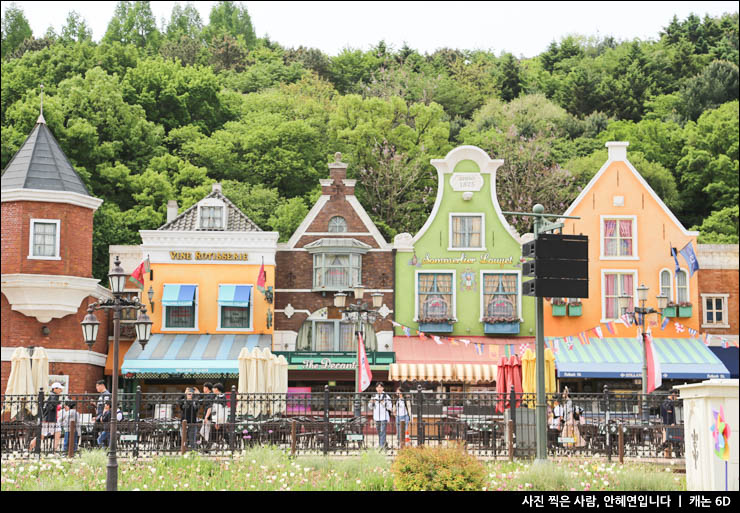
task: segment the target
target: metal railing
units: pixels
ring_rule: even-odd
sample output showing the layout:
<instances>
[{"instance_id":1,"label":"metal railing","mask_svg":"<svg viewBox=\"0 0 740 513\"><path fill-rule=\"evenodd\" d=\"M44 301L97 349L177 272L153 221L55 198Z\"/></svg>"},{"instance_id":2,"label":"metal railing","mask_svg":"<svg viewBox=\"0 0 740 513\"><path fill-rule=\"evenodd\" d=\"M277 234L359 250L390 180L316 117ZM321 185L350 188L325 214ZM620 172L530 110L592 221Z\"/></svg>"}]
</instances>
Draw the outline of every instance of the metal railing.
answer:
<instances>
[{"instance_id":1,"label":"metal railing","mask_svg":"<svg viewBox=\"0 0 740 513\"><path fill-rule=\"evenodd\" d=\"M119 393L118 454L125 457L141 457L194 450L209 454L234 453L253 446L273 445L295 454L354 454L366 448L381 448L393 452L407 445L437 446L464 442L468 451L481 457L502 458L534 458L536 451L535 394L498 393L492 392L444 393L416 390L403 394L408 417L399 416L399 395L389 394L390 402L381 408L370 404L374 393L331 392L327 386L323 392L297 395L271 394L238 394L234 389L220 396L199 394L189 403L182 394L144 393ZM680 400L674 402L679 424L664 425L660 413L666 394L615 394L606 392L597 394L548 395L547 456L577 455L627 458L683 458L684 442ZM109 424L96 419L98 394L67 395L55 398L39 393L37 397L1 395L2 412L0 453L3 459L57 454L71 455L83 448L108 447ZM391 408L386 422L376 422L388 404ZM76 402L76 414L62 405L71 401ZM48 412L60 406L55 416Z\"/></svg>"}]
</instances>

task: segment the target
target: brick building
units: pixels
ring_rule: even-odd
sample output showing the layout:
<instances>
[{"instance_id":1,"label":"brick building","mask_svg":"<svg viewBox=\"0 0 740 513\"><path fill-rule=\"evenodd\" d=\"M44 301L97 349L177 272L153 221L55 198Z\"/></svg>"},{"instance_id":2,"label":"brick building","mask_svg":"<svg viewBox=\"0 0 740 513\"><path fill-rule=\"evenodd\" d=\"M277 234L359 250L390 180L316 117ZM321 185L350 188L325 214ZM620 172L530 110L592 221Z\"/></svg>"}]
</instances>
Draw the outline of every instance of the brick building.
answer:
<instances>
[{"instance_id":1,"label":"brick building","mask_svg":"<svg viewBox=\"0 0 740 513\"><path fill-rule=\"evenodd\" d=\"M101 325L97 340L90 351L84 341L80 323L86 313L88 304L100 298L111 298L112 294L92 277L93 214L103 201L92 197L53 136L41 115L29 136L2 173L1 186L2 231L1 298L2 391L6 389L12 353L19 346L32 348L43 347L48 354L50 379L61 381L70 393L94 392L96 380L101 379L107 351L107 325L100 313Z\"/></svg>"},{"instance_id":2,"label":"brick building","mask_svg":"<svg viewBox=\"0 0 740 513\"><path fill-rule=\"evenodd\" d=\"M735 244L720 245L708 244L699 244L697 254L700 268L698 272L699 316L702 332L711 334L710 349L722 360L734 379L738 378L738 344L740 300L739 285L739 246Z\"/></svg>"},{"instance_id":3,"label":"brick building","mask_svg":"<svg viewBox=\"0 0 740 513\"><path fill-rule=\"evenodd\" d=\"M354 303L352 288L359 284L364 285L366 294L383 293L383 303L378 320L373 326L365 325L366 349L375 381L386 379L389 364L394 361L392 328L390 318L394 301L393 252L354 194L356 180L346 179L347 164L340 162L341 154L336 154L336 162L329 164L330 178L321 180L322 195L287 243L278 244L276 259L276 297L274 351L285 355L289 362L289 382L291 386L321 387L328 382L336 382L339 390L353 390L357 343L353 325L333 305L335 292L343 292L349 295L347 301ZM371 302L366 295L364 301Z\"/></svg>"}]
</instances>

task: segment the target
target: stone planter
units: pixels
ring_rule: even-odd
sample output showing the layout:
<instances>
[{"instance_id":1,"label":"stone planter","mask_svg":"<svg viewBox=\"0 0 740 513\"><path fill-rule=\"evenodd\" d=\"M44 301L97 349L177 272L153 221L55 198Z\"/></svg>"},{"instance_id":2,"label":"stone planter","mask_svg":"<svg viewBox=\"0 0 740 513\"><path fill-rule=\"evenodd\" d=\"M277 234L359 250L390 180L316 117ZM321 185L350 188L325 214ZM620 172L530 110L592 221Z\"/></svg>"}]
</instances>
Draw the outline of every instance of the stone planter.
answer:
<instances>
[{"instance_id":1,"label":"stone planter","mask_svg":"<svg viewBox=\"0 0 740 513\"><path fill-rule=\"evenodd\" d=\"M687 317L691 317L692 315L692 306L684 307L679 306L678 309L678 317L684 318Z\"/></svg>"},{"instance_id":2,"label":"stone planter","mask_svg":"<svg viewBox=\"0 0 740 513\"><path fill-rule=\"evenodd\" d=\"M564 305L552 305L552 316L566 316L566 313L567 305L563 304Z\"/></svg>"},{"instance_id":3,"label":"stone planter","mask_svg":"<svg viewBox=\"0 0 740 513\"><path fill-rule=\"evenodd\" d=\"M574 317L581 316L582 314L582 305L568 305L568 316L572 316Z\"/></svg>"},{"instance_id":4,"label":"stone planter","mask_svg":"<svg viewBox=\"0 0 740 513\"><path fill-rule=\"evenodd\" d=\"M520 330L520 322L512 322L510 323L484 323L484 334L519 334Z\"/></svg>"}]
</instances>

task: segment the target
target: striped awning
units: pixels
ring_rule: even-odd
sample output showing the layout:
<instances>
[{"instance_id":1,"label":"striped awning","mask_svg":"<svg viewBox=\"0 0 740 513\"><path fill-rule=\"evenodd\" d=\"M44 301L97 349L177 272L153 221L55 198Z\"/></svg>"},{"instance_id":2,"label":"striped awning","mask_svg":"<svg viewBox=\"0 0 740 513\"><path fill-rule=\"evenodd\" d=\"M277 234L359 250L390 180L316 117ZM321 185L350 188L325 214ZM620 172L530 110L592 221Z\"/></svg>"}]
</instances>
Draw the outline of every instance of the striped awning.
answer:
<instances>
[{"instance_id":1,"label":"striped awning","mask_svg":"<svg viewBox=\"0 0 740 513\"><path fill-rule=\"evenodd\" d=\"M252 287L251 285L219 285L218 301L220 305L224 306L239 307L249 307Z\"/></svg>"},{"instance_id":2,"label":"striped awning","mask_svg":"<svg viewBox=\"0 0 740 513\"><path fill-rule=\"evenodd\" d=\"M497 366L489 364L446 364L436 363L432 364L414 363L396 363L389 366L389 381L416 381L459 382L469 383L490 382L495 381L497 373Z\"/></svg>"},{"instance_id":3,"label":"striped awning","mask_svg":"<svg viewBox=\"0 0 740 513\"><path fill-rule=\"evenodd\" d=\"M589 338L590 344L586 345L579 342L573 343L573 349L569 351L560 338L559 349L555 354L558 377L641 378L644 352L642 340L636 338ZM654 338L654 346L663 376L667 379L696 379L729 378L730 374L721 361L697 338ZM547 341L554 341L554 337L547 337Z\"/></svg>"},{"instance_id":4,"label":"striped awning","mask_svg":"<svg viewBox=\"0 0 740 513\"><path fill-rule=\"evenodd\" d=\"M163 306L189 306L193 304L195 295L196 285L165 284L162 300L161 302Z\"/></svg>"},{"instance_id":5,"label":"striped awning","mask_svg":"<svg viewBox=\"0 0 740 513\"><path fill-rule=\"evenodd\" d=\"M143 350L139 343L134 343L126 353L121 369L122 373L196 374L201 373L223 373L238 374L238 356L242 348L247 347L251 352L255 347L272 348L272 335L210 335L188 334L154 334Z\"/></svg>"}]
</instances>

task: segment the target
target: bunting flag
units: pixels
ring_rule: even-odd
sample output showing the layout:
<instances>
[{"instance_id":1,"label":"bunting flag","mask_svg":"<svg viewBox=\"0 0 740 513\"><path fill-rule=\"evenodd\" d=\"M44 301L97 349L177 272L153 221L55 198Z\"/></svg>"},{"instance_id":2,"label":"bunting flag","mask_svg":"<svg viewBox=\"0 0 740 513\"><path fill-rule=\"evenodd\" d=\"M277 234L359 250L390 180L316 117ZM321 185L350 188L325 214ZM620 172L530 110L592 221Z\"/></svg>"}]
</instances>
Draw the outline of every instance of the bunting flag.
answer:
<instances>
[{"instance_id":1,"label":"bunting flag","mask_svg":"<svg viewBox=\"0 0 740 513\"><path fill-rule=\"evenodd\" d=\"M703 333L701 336L703 342L705 346L709 346L710 344L711 334Z\"/></svg>"},{"instance_id":2,"label":"bunting flag","mask_svg":"<svg viewBox=\"0 0 740 513\"><path fill-rule=\"evenodd\" d=\"M593 329L599 339L603 339L604 338L602 330L600 326L598 326Z\"/></svg>"},{"instance_id":3,"label":"bunting flag","mask_svg":"<svg viewBox=\"0 0 740 513\"><path fill-rule=\"evenodd\" d=\"M480 343L476 343L474 344L476 352L476 353L481 356L483 355L483 351L482 344Z\"/></svg>"},{"instance_id":4,"label":"bunting flag","mask_svg":"<svg viewBox=\"0 0 740 513\"><path fill-rule=\"evenodd\" d=\"M681 324L677 322L674 322L674 326L677 333L683 333L684 331L684 326Z\"/></svg>"},{"instance_id":5,"label":"bunting flag","mask_svg":"<svg viewBox=\"0 0 740 513\"><path fill-rule=\"evenodd\" d=\"M144 286L144 273L149 272L150 270L150 265L149 256L130 274L128 281L132 282L139 289L143 290Z\"/></svg>"},{"instance_id":6,"label":"bunting flag","mask_svg":"<svg viewBox=\"0 0 740 513\"><path fill-rule=\"evenodd\" d=\"M694 338L697 334L697 331L689 327L688 326L688 331Z\"/></svg>"},{"instance_id":7,"label":"bunting flag","mask_svg":"<svg viewBox=\"0 0 740 513\"><path fill-rule=\"evenodd\" d=\"M559 339L556 338L554 341L553 352L556 353L559 351Z\"/></svg>"},{"instance_id":8,"label":"bunting flag","mask_svg":"<svg viewBox=\"0 0 740 513\"><path fill-rule=\"evenodd\" d=\"M495 360L498 355L496 349L496 347L492 344L490 345L489 346L489 357Z\"/></svg>"},{"instance_id":9,"label":"bunting flag","mask_svg":"<svg viewBox=\"0 0 740 513\"><path fill-rule=\"evenodd\" d=\"M586 334L584 333L586 332L581 332L578 334L578 338L580 339L582 345L586 345L590 344L590 343Z\"/></svg>"},{"instance_id":10,"label":"bunting flag","mask_svg":"<svg viewBox=\"0 0 740 513\"><path fill-rule=\"evenodd\" d=\"M432 336L433 339L437 345L441 345L443 344L439 336Z\"/></svg>"},{"instance_id":11,"label":"bunting flag","mask_svg":"<svg viewBox=\"0 0 740 513\"><path fill-rule=\"evenodd\" d=\"M459 339L459 341L463 343L466 347L470 344L470 341L465 339Z\"/></svg>"},{"instance_id":12,"label":"bunting flag","mask_svg":"<svg viewBox=\"0 0 740 513\"><path fill-rule=\"evenodd\" d=\"M410 328L406 326L403 326L403 330L405 335L408 337L410 337Z\"/></svg>"},{"instance_id":13,"label":"bunting flag","mask_svg":"<svg viewBox=\"0 0 740 513\"><path fill-rule=\"evenodd\" d=\"M418 333L419 339L423 341L427 338L425 334L423 332L419 331Z\"/></svg>"},{"instance_id":14,"label":"bunting flag","mask_svg":"<svg viewBox=\"0 0 740 513\"><path fill-rule=\"evenodd\" d=\"M694 252L691 242L688 242L686 246L679 251L681 255L686 261L689 267L690 275L691 278L695 271L699 270L699 266L698 261Z\"/></svg>"},{"instance_id":15,"label":"bunting flag","mask_svg":"<svg viewBox=\"0 0 740 513\"><path fill-rule=\"evenodd\" d=\"M650 319L648 323L650 327L655 327L659 326L659 323L653 319Z\"/></svg>"},{"instance_id":16,"label":"bunting flag","mask_svg":"<svg viewBox=\"0 0 740 513\"><path fill-rule=\"evenodd\" d=\"M645 338L646 349L645 347L647 362L647 393L649 394L662 385L662 374L659 361L653 351L652 336L648 334Z\"/></svg>"},{"instance_id":17,"label":"bunting flag","mask_svg":"<svg viewBox=\"0 0 740 513\"><path fill-rule=\"evenodd\" d=\"M721 337L721 341L722 347L726 349L729 348L729 344L728 340L723 337Z\"/></svg>"},{"instance_id":18,"label":"bunting flag","mask_svg":"<svg viewBox=\"0 0 740 513\"><path fill-rule=\"evenodd\" d=\"M614 335L616 331L616 327L614 321L608 321L606 324L606 326L610 334Z\"/></svg>"},{"instance_id":19,"label":"bunting flag","mask_svg":"<svg viewBox=\"0 0 740 513\"><path fill-rule=\"evenodd\" d=\"M390 320L391 324L395 327L401 327L404 326L394 320Z\"/></svg>"},{"instance_id":20,"label":"bunting flag","mask_svg":"<svg viewBox=\"0 0 740 513\"><path fill-rule=\"evenodd\" d=\"M571 339L571 337L567 337L566 344L568 350L573 350L574 345Z\"/></svg>"},{"instance_id":21,"label":"bunting flag","mask_svg":"<svg viewBox=\"0 0 740 513\"><path fill-rule=\"evenodd\" d=\"M620 317L621 321L626 327L630 327L633 323L633 319L632 318L629 314L625 313Z\"/></svg>"},{"instance_id":22,"label":"bunting flag","mask_svg":"<svg viewBox=\"0 0 740 513\"><path fill-rule=\"evenodd\" d=\"M661 329L664 330L667 326L671 318L665 317L661 325Z\"/></svg>"},{"instance_id":23,"label":"bunting flag","mask_svg":"<svg viewBox=\"0 0 740 513\"><path fill-rule=\"evenodd\" d=\"M457 346L459 345L455 339L450 339L450 342L452 346Z\"/></svg>"}]
</instances>

